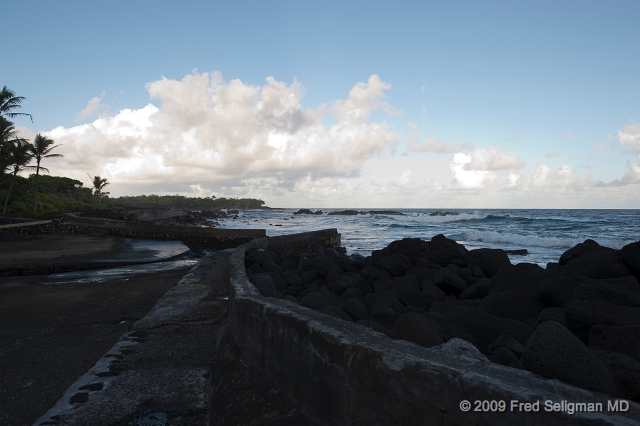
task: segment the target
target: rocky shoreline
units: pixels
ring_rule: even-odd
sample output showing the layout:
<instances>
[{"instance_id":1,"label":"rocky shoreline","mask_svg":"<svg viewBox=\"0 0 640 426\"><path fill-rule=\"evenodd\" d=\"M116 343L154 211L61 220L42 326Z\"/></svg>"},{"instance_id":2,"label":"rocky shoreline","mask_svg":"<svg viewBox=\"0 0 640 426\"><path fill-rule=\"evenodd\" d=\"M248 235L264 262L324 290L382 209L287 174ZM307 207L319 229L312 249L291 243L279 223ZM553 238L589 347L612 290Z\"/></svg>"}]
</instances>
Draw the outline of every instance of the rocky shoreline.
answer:
<instances>
[{"instance_id":1,"label":"rocky shoreline","mask_svg":"<svg viewBox=\"0 0 640 426\"><path fill-rule=\"evenodd\" d=\"M546 378L555 379L589 390L640 402L640 241L616 250L601 246L591 239L576 245L544 269L535 264L523 263L512 265L505 251L497 249L467 250L463 245L438 234L429 241L409 238L397 241L365 258L358 255L346 256L331 248L318 247L299 253L291 253L275 247L248 251L245 264L248 277L264 296L285 299L336 317L363 325L392 338L405 340L427 347L437 346L453 338L461 338L471 343L492 362L529 371Z\"/></svg>"}]
</instances>

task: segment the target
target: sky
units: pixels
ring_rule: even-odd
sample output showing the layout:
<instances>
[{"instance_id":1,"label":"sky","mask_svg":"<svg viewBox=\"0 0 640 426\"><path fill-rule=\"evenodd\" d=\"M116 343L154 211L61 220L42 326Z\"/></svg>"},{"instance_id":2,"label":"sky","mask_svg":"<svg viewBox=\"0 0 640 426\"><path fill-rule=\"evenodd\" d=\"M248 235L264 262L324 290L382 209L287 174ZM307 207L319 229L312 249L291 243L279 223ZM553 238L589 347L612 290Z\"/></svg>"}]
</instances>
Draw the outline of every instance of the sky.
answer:
<instances>
[{"instance_id":1,"label":"sky","mask_svg":"<svg viewBox=\"0 0 640 426\"><path fill-rule=\"evenodd\" d=\"M64 157L45 161L52 174L72 177L90 186L89 175L109 178L111 196L146 194L262 198L270 207L403 208L640 208L640 1L481 1L414 2L290 1L260 2L163 1L51 2L24 0L3 5L4 22L0 29L5 57L0 63L0 83L25 98L22 110L34 116L13 120L26 138L41 132L55 141Z\"/></svg>"}]
</instances>

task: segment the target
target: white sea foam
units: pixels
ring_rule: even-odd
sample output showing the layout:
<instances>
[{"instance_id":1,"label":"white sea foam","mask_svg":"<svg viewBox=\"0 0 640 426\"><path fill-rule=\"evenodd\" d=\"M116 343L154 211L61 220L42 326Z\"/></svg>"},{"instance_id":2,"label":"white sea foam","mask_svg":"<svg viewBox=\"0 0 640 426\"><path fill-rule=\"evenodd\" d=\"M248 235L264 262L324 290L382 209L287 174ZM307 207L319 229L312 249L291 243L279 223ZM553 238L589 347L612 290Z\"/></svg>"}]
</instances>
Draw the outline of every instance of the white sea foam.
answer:
<instances>
[{"instance_id":1,"label":"white sea foam","mask_svg":"<svg viewBox=\"0 0 640 426\"><path fill-rule=\"evenodd\" d=\"M535 247L554 248L569 248L583 242L588 237L576 238L549 237L534 235L520 235L501 233L496 231L476 230L467 230L463 232L466 240L493 243L503 243L516 245L525 248L533 246ZM634 240L628 240L605 238L598 238L597 242L604 246L618 249Z\"/></svg>"},{"instance_id":2,"label":"white sea foam","mask_svg":"<svg viewBox=\"0 0 640 426\"><path fill-rule=\"evenodd\" d=\"M488 214L473 212L475 213L461 213L457 215L438 216L420 215L394 216L398 221L402 221L420 223L435 223L433 224L443 223L463 221L476 220L481 220L487 218Z\"/></svg>"}]
</instances>

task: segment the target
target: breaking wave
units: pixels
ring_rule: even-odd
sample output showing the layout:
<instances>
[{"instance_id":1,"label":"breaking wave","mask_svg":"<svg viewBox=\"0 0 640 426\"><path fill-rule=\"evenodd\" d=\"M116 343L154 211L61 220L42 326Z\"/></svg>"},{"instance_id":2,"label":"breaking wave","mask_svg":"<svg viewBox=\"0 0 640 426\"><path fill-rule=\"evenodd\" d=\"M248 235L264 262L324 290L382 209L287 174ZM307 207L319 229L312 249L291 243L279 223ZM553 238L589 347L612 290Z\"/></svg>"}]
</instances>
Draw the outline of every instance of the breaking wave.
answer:
<instances>
[{"instance_id":1,"label":"breaking wave","mask_svg":"<svg viewBox=\"0 0 640 426\"><path fill-rule=\"evenodd\" d=\"M558 248L570 248L583 241L589 237L582 238L570 237L556 237L533 235L520 235L501 233L496 231L476 230L467 230L463 233L466 240L493 243L505 243L520 246L523 248L531 247ZM599 238L595 241L604 246L619 249L634 240L628 240L605 238Z\"/></svg>"}]
</instances>

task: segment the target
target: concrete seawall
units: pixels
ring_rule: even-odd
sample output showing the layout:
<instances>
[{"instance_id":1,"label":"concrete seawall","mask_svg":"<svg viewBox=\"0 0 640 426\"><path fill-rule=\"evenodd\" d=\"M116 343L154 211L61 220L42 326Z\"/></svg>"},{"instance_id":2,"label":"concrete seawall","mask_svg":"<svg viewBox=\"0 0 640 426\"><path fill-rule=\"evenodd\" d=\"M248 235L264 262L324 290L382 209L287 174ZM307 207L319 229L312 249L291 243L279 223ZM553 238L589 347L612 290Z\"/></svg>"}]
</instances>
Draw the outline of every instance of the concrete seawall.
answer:
<instances>
[{"instance_id":1,"label":"concrete seawall","mask_svg":"<svg viewBox=\"0 0 640 426\"><path fill-rule=\"evenodd\" d=\"M305 413L327 425L415 425L438 424L465 425L578 425L640 425L640 407L632 401L628 412L608 412L608 399L604 396L553 380L544 379L529 372L490 363L474 346L455 338L438 347L426 348L405 341L395 340L357 324L341 320L284 300L263 297L247 278L244 265L245 251L251 248L266 248L269 244L296 248L316 243L331 244L331 234L339 235L334 229L294 235L255 239L237 248L230 258L230 279L231 287L229 320L234 341L242 350L243 356L261 369L279 385ZM602 404L602 412L545 411L545 401ZM505 411L475 411L476 401L504 401ZM532 403L539 401L539 411L524 411L526 407L513 402ZM471 411L461 411L461 401L471 401Z\"/></svg>"},{"instance_id":2,"label":"concrete seawall","mask_svg":"<svg viewBox=\"0 0 640 426\"><path fill-rule=\"evenodd\" d=\"M190 248L201 248L222 249L236 247L252 239L266 236L266 231L262 229L231 229L191 227L172 225L154 225L146 223L130 221L88 217L81 217L71 214L64 214L61 220L33 222L23 221L12 221L11 226L0 229L0 233L19 235L66 234L89 234L100 233L107 235L134 238L170 240L181 240Z\"/></svg>"}]
</instances>

